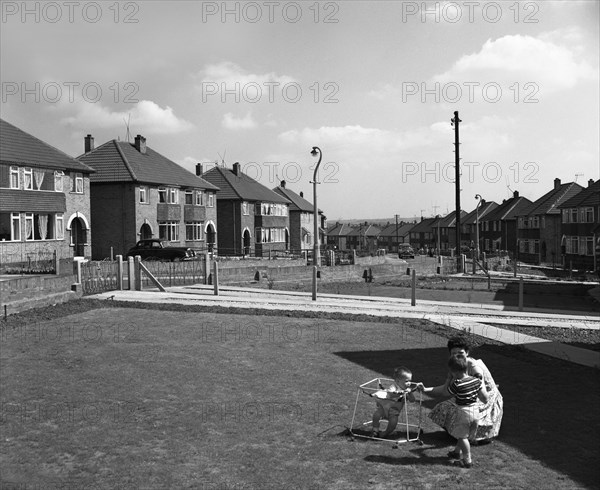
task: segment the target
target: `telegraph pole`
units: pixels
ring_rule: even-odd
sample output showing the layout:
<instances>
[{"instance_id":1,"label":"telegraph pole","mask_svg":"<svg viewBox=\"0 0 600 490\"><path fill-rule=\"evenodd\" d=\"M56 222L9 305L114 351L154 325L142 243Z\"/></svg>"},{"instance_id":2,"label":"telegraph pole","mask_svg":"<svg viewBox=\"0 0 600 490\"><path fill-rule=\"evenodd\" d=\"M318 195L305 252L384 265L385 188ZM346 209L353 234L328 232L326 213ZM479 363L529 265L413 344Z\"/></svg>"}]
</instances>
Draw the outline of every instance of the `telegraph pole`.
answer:
<instances>
[{"instance_id":1,"label":"telegraph pole","mask_svg":"<svg viewBox=\"0 0 600 490\"><path fill-rule=\"evenodd\" d=\"M399 253L399 245L398 228L398 216L396 213L395 217L396 223L396 237L397 253Z\"/></svg>"},{"instance_id":2,"label":"telegraph pole","mask_svg":"<svg viewBox=\"0 0 600 490\"><path fill-rule=\"evenodd\" d=\"M461 224L460 213L460 174L459 133L459 123L463 121L459 120L459 115L458 111L454 111L454 117L451 121L454 128L455 136L455 140L454 144L455 148L455 183L456 221L455 219L456 227L456 234L457 272L459 273L463 272L462 269L460 238L460 228Z\"/></svg>"}]
</instances>

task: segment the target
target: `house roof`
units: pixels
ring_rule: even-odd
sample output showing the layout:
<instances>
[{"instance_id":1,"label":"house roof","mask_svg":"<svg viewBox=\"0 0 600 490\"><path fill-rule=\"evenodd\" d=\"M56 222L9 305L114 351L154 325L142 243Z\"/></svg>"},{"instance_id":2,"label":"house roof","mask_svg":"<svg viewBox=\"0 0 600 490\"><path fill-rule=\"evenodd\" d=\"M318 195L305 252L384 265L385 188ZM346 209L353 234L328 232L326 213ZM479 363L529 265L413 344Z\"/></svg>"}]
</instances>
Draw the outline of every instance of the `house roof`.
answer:
<instances>
[{"instance_id":1,"label":"house roof","mask_svg":"<svg viewBox=\"0 0 600 490\"><path fill-rule=\"evenodd\" d=\"M85 173L94 173L93 169L72 157L2 119L0 119L0 162L5 164L24 165L41 168L50 168L58 170L70 170Z\"/></svg>"},{"instance_id":2,"label":"house roof","mask_svg":"<svg viewBox=\"0 0 600 490\"><path fill-rule=\"evenodd\" d=\"M380 231L380 236L384 237L396 237L394 236L402 237L407 236L412 228L414 227L415 223L405 223L397 225L394 223L387 226Z\"/></svg>"},{"instance_id":3,"label":"house roof","mask_svg":"<svg viewBox=\"0 0 600 490\"><path fill-rule=\"evenodd\" d=\"M352 231L351 227L348 225L344 223L334 223L336 224L331 224L328 226L327 233L328 236L345 236L348 232Z\"/></svg>"},{"instance_id":4,"label":"house roof","mask_svg":"<svg viewBox=\"0 0 600 490\"><path fill-rule=\"evenodd\" d=\"M410 229L410 233L415 233L430 232L432 228L432 226L436 220L438 218L425 218L419 222Z\"/></svg>"},{"instance_id":5,"label":"house roof","mask_svg":"<svg viewBox=\"0 0 600 490\"><path fill-rule=\"evenodd\" d=\"M578 194L583 190L582 186L573 182L566 184L561 184L558 182L553 189L535 201L528 207L521 212L521 215L526 215L530 216L539 215L554 214L556 215L560 213L558 206Z\"/></svg>"},{"instance_id":6,"label":"house roof","mask_svg":"<svg viewBox=\"0 0 600 490\"><path fill-rule=\"evenodd\" d=\"M142 153L136 149L135 144L123 141L111 140L102 145L78 157L82 161L95 169L96 173L90 179L92 183L136 182L151 184L199 188L210 190L218 190L218 188L205 180L188 171L176 163L170 160L146 145L146 153Z\"/></svg>"},{"instance_id":7,"label":"house roof","mask_svg":"<svg viewBox=\"0 0 600 490\"><path fill-rule=\"evenodd\" d=\"M220 189L217 194L218 199L225 200L240 200L290 204L290 201L285 197L271 190L245 174L239 168L239 164L235 164L239 170L237 175L233 169L217 166L202 175L202 177Z\"/></svg>"},{"instance_id":8,"label":"house roof","mask_svg":"<svg viewBox=\"0 0 600 490\"><path fill-rule=\"evenodd\" d=\"M440 219L439 227L442 228L446 228L455 227L456 223L456 211L454 211L441 218ZM462 222L462 218L467 215L466 211L461 210L460 214L461 218L461 222ZM437 226L437 223L434 225Z\"/></svg>"},{"instance_id":9,"label":"house roof","mask_svg":"<svg viewBox=\"0 0 600 490\"><path fill-rule=\"evenodd\" d=\"M594 206L600 204L600 178L597 181L584 188L578 193L558 205L559 208L572 208L584 206Z\"/></svg>"},{"instance_id":10,"label":"house roof","mask_svg":"<svg viewBox=\"0 0 600 490\"><path fill-rule=\"evenodd\" d=\"M495 221L512 219L516 219L516 216L521 215L524 210L532 204L530 200L521 196L515 191L512 198L506 200L496 208L491 211L484 216L482 221Z\"/></svg>"},{"instance_id":11,"label":"house roof","mask_svg":"<svg viewBox=\"0 0 600 490\"><path fill-rule=\"evenodd\" d=\"M273 191L288 199L292 203L290 206L290 211L294 211L309 212L314 214L314 205L293 191L288 188L284 186L278 186L273 189Z\"/></svg>"},{"instance_id":12,"label":"house roof","mask_svg":"<svg viewBox=\"0 0 600 490\"><path fill-rule=\"evenodd\" d=\"M493 201L482 201L479 207L479 210L475 209L462 218L461 219L461 225L475 224L478 216L480 220L491 211L498 207L497 203Z\"/></svg>"},{"instance_id":13,"label":"house roof","mask_svg":"<svg viewBox=\"0 0 600 490\"><path fill-rule=\"evenodd\" d=\"M368 224L366 225L351 227L350 231L346 233L346 236L351 236L364 237L368 236L373 237L379 236L380 232L381 232L380 228L373 226L375 225Z\"/></svg>"}]
</instances>

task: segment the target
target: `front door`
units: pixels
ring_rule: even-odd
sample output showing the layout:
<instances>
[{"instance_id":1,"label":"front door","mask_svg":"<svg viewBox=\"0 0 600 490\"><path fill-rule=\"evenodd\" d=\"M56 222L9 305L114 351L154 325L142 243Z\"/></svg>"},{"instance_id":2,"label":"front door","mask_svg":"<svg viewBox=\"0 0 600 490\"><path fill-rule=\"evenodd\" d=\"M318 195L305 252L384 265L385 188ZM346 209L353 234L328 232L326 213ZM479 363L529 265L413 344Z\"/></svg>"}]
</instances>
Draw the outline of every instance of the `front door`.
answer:
<instances>
[{"instance_id":1,"label":"front door","mask_svg":"<svg viewBox=\"0 0 600 490\"><path fill-rule=\"evenodd\" d=\"M74 256L85 256L86 231L82 221L79 217L72 220L71 231L71 239L73 247Z\"/></svg>"}]
</instances>

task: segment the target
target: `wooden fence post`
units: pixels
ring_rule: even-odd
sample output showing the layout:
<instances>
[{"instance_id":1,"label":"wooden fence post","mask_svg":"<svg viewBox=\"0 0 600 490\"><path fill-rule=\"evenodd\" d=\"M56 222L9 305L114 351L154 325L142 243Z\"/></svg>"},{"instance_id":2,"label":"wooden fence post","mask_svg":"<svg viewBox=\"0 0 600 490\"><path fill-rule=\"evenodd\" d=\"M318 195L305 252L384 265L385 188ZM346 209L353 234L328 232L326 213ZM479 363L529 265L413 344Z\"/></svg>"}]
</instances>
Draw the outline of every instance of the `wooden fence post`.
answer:
<instances>
[{"instance_id":1,"label":"wooden fence post","mask_svg":"<svg viewBox=\"0 0 600 490\"><path fill-rule=\"evenodd\" d=\"M123 257L122 255L118 255L116 256L117 264L117 289L119 290L123 290Z\"/></svg>"},{"instance_id":2,"label":"wooden fence post","mask_svg":"<svg viewBox=\"0 0 600 490\"><path fill-rule=\"evenodd\" d=\"M214 295L218 296L219 295L218 276L218 264L215 260L213 263L213 283Z\"/></svg>"},{"instance_id":3,"label":"wooden fence post","mask_svg":"<svg viewBox=\"0 0 600 490\"><path fill-rule=\"evenodd\" d=\"M141 256L137 255L136 255L134 259L135 281L135 290L137 291L141 291L142 287L141 286L141 269L140 265L141 261Z\"/></svg>"},{"instance_id":4,"label":"wooden fence post","mask_svg":"<svg viewBox=\"0 0 600 490\"><path fill-rule=\"evenodd\" d=\"M412 268L411 274L412 272L411 287L411 306L415 306L416 304L416 270Z\"/></svg>"},{"instance_id":5,"label":"wooden fence post","mask_svg":"<svg viewBox=\"0 0 600 490\"><path fill-rule=\"evenodd\" d=\"M134 289L135 269L134 262L134 258L130 256L129 258L128 256L128 290L132 290Z\"/></svg>"}]
</instances>

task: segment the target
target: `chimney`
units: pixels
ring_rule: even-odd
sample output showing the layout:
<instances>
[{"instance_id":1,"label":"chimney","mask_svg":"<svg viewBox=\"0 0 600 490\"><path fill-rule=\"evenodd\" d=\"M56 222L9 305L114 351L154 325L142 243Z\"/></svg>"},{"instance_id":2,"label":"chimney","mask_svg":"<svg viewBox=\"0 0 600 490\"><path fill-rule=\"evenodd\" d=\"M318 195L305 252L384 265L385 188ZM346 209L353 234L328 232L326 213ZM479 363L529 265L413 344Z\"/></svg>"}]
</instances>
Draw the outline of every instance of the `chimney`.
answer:
<instances>
[{"instance_id":1,"label":"chimney","mask_svg":"<svg viewBox=\"0 0 600 490\"><path fill-rule=\"evenodd\" d=\"M519 197L519 193L518 191L514 191L513 196L514 198L518 198Z\"/></svg>"},{"instance_id":2,"label":"chimney","mask_svg":"<svg viewBox=\"0 0 600 490\"><path fill-rule=\"evenodd\" d=\"M94 149L94 139L91 134L88 134L84 139L84 150L86 154Z\"/></svg>"},{"instance_id":3,"label":"chimney","mask_svg":"<svg viewBox=\"0 0 600 490\"><path fill-rule=\"evenodd\" d=\"M304 195L302 191L301 190L299 194L300 196L301 197L302 197L303 199Z\"/></svg>"},{"instance_id":4,"label":"chimney","mask_svg":"<svg viewBox=\"0 0 600 490\"><path fill-rule=\"evenodd\" d=\"M203 172L203 167L201 163L197 163L196 166L196 176L201 176Z\"/></svg>"},{"instance_id":5,"label":"chimney","mask_svg":"<svg viewBox=\"0 0 600 490\"><path fill-rule=\"evenodd\" d=\"M233 165L233 171L236 176L240 176L241 175L241 171L239 162L235 162Z\"/></svg>"},{"instance_id":6,"label":"chimney","mask_svg":"<svg viewBox=\"0 0 600 490\"><path fill-rule=\"evenodd\" d=\"M593 179L589 179L588 182L588 187L590 187L594 184L594 180Z\"/></svg>"},{"instance_id":7,"label":"chimney","mask_svg":"<svg viewBox=\"0 0 600 490\"><path fill-rule=\"evenodd\" d=\"M135 148L142 154L146 154L146 138L138 134L135 138Z\"/></svg>"},{"instance_id":8,"label":"chimney","mask_svg":"<svg viewBox=\"0 0 600 490\"><path fill-rule=\"evenodd\" d=\"M561 180L559 178L555 178L554 181L554 189L558 189L561 185Z\"/></svg>"},{"instance_id":9,"label":"chimney","mask_svg":"<svg viewBox=\"0 0 600 490\"><path fill-rule=\"evenodd\" d=\"M286 181L284 180L282 180L280 185L282 189L283 188L286 188Z\"/></svg>"}]
</instances>

